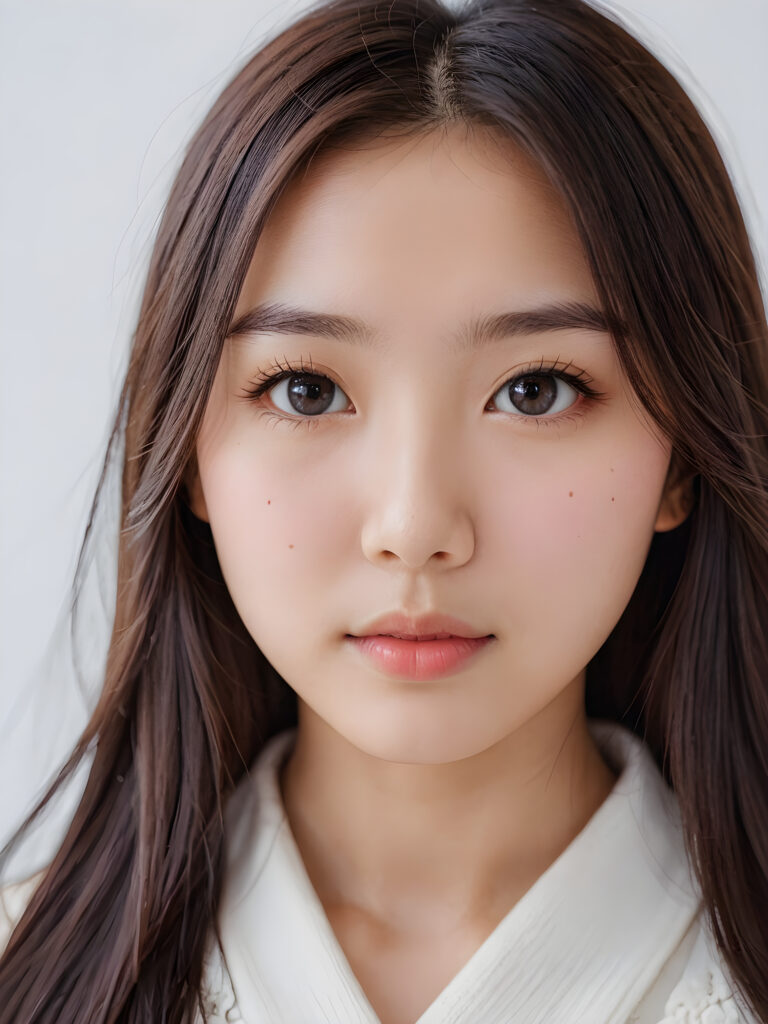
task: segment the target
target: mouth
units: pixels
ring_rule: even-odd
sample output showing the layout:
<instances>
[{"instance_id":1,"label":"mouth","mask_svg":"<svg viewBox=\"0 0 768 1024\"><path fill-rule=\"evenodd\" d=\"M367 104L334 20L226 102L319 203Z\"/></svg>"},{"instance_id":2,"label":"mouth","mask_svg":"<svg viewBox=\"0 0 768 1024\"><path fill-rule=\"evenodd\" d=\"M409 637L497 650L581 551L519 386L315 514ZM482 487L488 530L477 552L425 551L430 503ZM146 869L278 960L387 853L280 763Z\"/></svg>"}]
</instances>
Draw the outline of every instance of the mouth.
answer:
<instances>
[{"instance_id":1,"label":"mouth","mask_svg":"<svg viewBox=\"0 0 768 1024\"><path fill-rule=\"evenodd\" d=\"M350 634L345 635L352 647L366 662L380 672L403 679L427 681L459 673L496 639L493 634L469 637L448 633L432 633L416 634L390 633L358 636Z\"/></svg>"},{"instance_id":2,"label":"mouth","mask_svg":"<svg viewBox=\"0 0 768 1024\"><path fill-rule=\"evenodd\" d=\"M350 634L346 634L347 638L361 639L366 636L373 637L390 637L395 639L419 642L438 640L461 639L468 639L460 634L446 633L411 634L403 633L374 633L361 636ZM494 638L494 634L488 634L483 637L471 639L487 639Z\"/></svg>"}]
</instances>

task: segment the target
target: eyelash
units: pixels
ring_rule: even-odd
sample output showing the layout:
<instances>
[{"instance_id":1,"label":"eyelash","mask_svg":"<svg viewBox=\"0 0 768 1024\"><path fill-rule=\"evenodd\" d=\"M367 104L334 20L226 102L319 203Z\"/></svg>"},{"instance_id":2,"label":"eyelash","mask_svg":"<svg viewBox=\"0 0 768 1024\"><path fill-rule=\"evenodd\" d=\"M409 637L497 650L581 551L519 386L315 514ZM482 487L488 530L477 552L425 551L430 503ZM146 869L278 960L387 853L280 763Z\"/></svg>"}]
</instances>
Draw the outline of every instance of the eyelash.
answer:
<instances>
[{"instance_id":1,"label":"eyelash","mask_svg":"<svg viewBox=\"0 0 768 1024\"><path fill-rule=\"evenodd\" d=\"M514 418L545 427L571 422L580 419L585 411L584 406L604 399L606 395L592 387L593 378L583 371L576 373L566 372L571 363L561 365L559 359L549 365L542 359L539 364L525 368L506 380L494 394L503 386L524 377L536 375L553 376L564 381L586 400L575 404L577 411L571 413L570 409L559 415L538 417L521 414ZM250 402L258 402L265 393L285 378L294 375L305 374L324 377L336 384L327 374L317 374L310 359L307 366L302 359L299 366L286 360L282 362L278 359L271 363L267 369L257 374L250 388L246 389L244 397ZM281 412L274 413L265 408L264 414L295 426L306 426L310 428L319 426L319 421L325 418L322 414L314 416L289 416Z\"/></svg>"}]
</instances>

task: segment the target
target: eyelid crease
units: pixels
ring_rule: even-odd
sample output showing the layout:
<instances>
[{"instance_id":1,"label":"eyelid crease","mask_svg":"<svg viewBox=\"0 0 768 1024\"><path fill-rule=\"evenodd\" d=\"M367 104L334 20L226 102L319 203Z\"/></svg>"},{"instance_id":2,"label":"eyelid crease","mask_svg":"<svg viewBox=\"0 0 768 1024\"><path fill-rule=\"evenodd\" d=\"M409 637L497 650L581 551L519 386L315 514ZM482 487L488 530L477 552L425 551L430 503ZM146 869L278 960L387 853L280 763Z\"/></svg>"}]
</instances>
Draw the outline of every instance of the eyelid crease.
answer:
<instances>
[{"instance_id":1,"label":"eyelid crease","mask_svg":"<svg viewBox=\"0 0 768 1024\"><path fill-rule=\"evenodd\" d=\"M599 403L608 397L607 393L598 391L591 386L593 378L584 371L573 373L566 372L574 361L563 363L559 358L549 363L543 357L538 364L530 364L507 377L494 391L494 396L506 383L528 376L554 376L564 381L590 403ZM244 389L240 397L249 402L256 402L269 390L290 375L310 375L322 377L329 380L342 390L338 384L326 373L316 373L311 358L306 365L302 356L299 366L286 359L282 363L278 357L265 370L258 373L252 387ZM561 424L581 416L584 410L574 415L569 409L555 416L527 416L521 412L517 417L507 413L502 414L514 419L546 426ZM281 411L275 413L268 410L261 410L275 419L297 425L318 426L320 420L329 418L321 414L310 416L298 414L291 416Z\"/></svg>"}]
</instances>

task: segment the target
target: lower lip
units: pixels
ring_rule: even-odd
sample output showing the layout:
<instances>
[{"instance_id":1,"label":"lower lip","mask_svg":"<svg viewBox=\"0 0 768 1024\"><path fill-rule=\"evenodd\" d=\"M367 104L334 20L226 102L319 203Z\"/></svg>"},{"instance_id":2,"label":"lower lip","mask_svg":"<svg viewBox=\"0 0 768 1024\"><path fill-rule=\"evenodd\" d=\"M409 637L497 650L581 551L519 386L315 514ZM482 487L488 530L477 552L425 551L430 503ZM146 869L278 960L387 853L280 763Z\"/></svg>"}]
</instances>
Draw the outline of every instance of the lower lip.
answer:
<instances>
[{"instance_id":1,"label":"lower lip","mask_svg":"<svg viewBox=\"0 0 768 1024\"><path fill-rule=\"evenodd\" d=\"M359 637L351 636L347 637L362 653L373 661L379 669L397 677L419 680L429 680L442 677L456 671L482 650L494 637L490 636L478 638L453 637L439 640L407 640L381 635Z\"/></svg>"}]
</instances>

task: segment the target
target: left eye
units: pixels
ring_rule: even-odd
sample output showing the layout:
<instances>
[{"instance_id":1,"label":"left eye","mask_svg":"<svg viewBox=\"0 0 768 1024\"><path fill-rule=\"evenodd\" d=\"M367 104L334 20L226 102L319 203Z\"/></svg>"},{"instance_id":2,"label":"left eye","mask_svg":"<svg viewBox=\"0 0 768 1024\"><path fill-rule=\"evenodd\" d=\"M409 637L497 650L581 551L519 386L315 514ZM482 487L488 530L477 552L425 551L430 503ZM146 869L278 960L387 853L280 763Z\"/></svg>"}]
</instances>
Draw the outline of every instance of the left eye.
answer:
<instances>
[{"instance_id":1,"label":"left eye","mask_svg":"<svg viewBox=\"0 0 768 1024\"><path fill-rule=\"evenodd\" d=\"M528 373L508 380L495 394L493 400L503 412L511 412L533 417L558 413L570 407L578 397L576 389L561 378L550 373ZM509 402L511 407L504 408L504 402Z\"/></svg>"}]
</instances>

